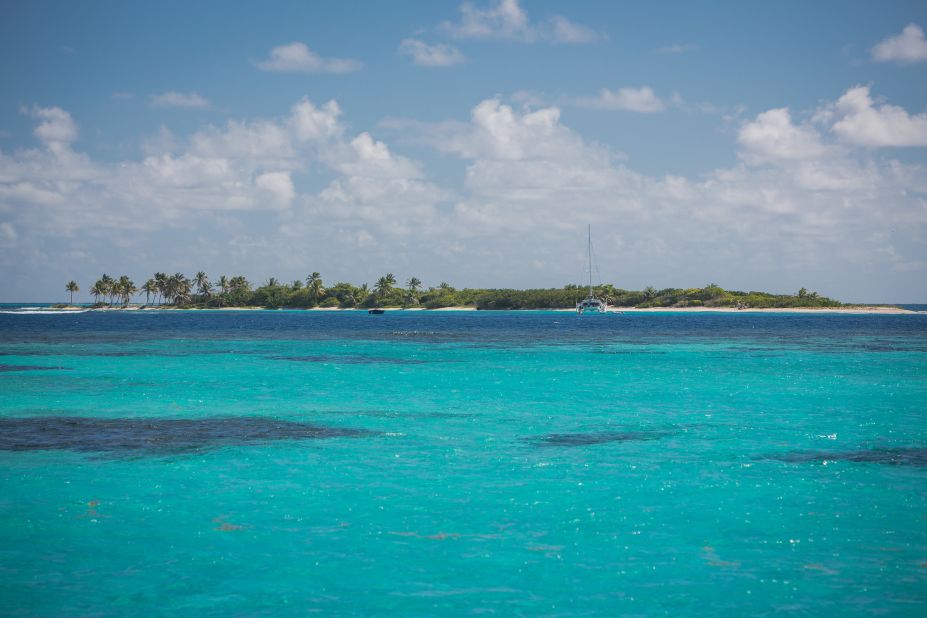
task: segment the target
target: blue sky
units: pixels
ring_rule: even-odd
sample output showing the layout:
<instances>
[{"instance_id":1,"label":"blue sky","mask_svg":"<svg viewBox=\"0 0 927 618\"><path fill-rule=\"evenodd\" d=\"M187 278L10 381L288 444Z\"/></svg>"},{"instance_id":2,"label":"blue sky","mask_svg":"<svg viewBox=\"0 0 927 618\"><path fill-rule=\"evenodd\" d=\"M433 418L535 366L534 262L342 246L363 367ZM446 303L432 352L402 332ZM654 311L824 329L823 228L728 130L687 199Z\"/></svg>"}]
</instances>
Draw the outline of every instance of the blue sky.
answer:
<instances>
[{"instance_id":1,"label":"blue sky","mask_svg":"<svg viewBox=\"0 0 927 618\"><path fill-rule=\"evenodd\" d=\"M927 5L921 2L642 3L496 1L455 2L229 3L7 2L0 10L0 300L58 300L71 277L86 289L103 272L145 280L155 269L292 280L318 269L327 280L371 281L385 271L463 286L556 286L581 278L584 228L592 223L601 278L626 288L705 285L791 291L803 286L852 302L927 302Z\"/></svg>"}]
</instances>

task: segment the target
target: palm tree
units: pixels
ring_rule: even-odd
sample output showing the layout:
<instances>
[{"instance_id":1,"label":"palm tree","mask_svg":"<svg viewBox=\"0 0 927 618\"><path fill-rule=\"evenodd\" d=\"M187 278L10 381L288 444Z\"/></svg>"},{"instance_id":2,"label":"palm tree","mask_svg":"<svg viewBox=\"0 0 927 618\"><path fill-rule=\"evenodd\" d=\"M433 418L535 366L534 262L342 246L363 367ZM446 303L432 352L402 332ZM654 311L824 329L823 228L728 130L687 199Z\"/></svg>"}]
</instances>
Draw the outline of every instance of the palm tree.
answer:
<instances>
[{"instance_id":1,"label":"palm tree","mask_svg":"<svg viewBox=\"0 0 927 618\"><path fill-rule=\"evenodd\" d=\"M230 281L231 292L238 292L242 291L246 292L250 290L250 284L244 276L240 275L233 277Z\"/></svg>"},{"instance_id":2,"label":"palm tree","mask_svg":"<svg viewBox=\"0 0 927 618\"><path fill-rule=\"evenodd\" d=\"M173 299L175 294L176 284L174 277L172 276L165 275L160 284L160 290L162 298L162 302L168 304L173 304Z\"/></svg>"},{"instance_id":3,"label":"palm tree","mask_svg":"<svg viewBox=\"0 0 927 618\"><path fill-rule=\"evenodd\" d=\"M395 276L391 273L387 273L386 275L379 278L375 286L376 293L380 298L387 296L392 290L396 282Z\"/></svg>"},{"instance_id":4,"label":"palm tree","mask_svg":"<svg viewBox=\"0 0 927 618\"><path fill-rule=\"evenodd\" d=\"M156 299L160 305L161 300L167 298L168 279L166 274L161 272L156 272L154 276L155 284L159 298Z\"/></svg>"},{"instance_id":5,"label":"palm tree","mask_svg":"<svg viewBox=\"0 0 927 618\"><path fill-rule=\"evenodd\" d=\"M309 289L314 303L318 303L319 299L324 295L325 289L319 272L312 272L306 279L308 289Z\"/></svg>"},{"instance_id":6,"label":"palm tree","mask_svg":"<svg viewBox=\"0 0 927 618\"><path fill-rule=\"evenodd\" d=\"M179 272L168 278L168 287L170 291L171 297L176 305L180 305L188 302L191 298L192 284L190 280L186 278L183 274Z\"/></svg>"},{"instance_id":7,"label":"palm tree","mask_svg":"<svg viewBox=\"0 0 927 618\"><path fill-rule=\"evenodd\" d=\"M124 307L128 305L130 298L138 292L138 289L132 280L124 274L115 285L116 292L122 299Z\"/></svg>"},{"instance_id":8,"label":"palm tree","mask_svg":"<svg viewBox=\"0 0 927 618\"><path fill-rule=\"evenodd\" d=\"M221 275L218 280L218 284L220 292L219 297L219 305L224 306L227 300L230 289L230 281L225 275Z\"/></svg>"},{"instance_id":9,"label":"palm tree","mask_svg":"<svg viewBox=\"0 0 927 618\"><path fill-rule=\"evenodd\" d=\"M199 295L208 298L211 292L211 286L208 277L205 272L199 271L196 275L194 281L198 289Z\"/></svg>"},{"instance_id":10,"label":"palm tree","mask_svg":"<svg viewBox=\"0 0 927 618\"><path fill-rule=\"evenodd\" d=\"M650 300L656 296L657 290L652 286L647 286L643 291L643 295L646 300Z\"/></svg>"},{"instance_id":11,"label":"palm tree","mask_svg":"<svg viewBox=\"0 0 927 618\"><path fill-rule=\"evenodd\" d=\"M110 298L109 303L112 304L112 299L115 293L115 281L110 277L104 273L99 282L101 284L102 296Z\"/></svg>"},{"instance_id":12,"label":"palm tree","mask_svg":"<svg viewBox=\"0 0 927 618\"><path fill-rule=\"evenodd\" d=\"M157 290L157 284L154 278L149 278L146 282L142 287L142 291L146 293L146 305L148 305L150 301L152 295L156 294Z\"/></svg>"},{"instance_id":13,"label":"palm tree","mask_svg":"<svg viewBox=\"0 0 927 618\"><path fill-rule=\"evenodd\" d=\"M270 277L266 285L268 287L274 287L278 285L278 280L274 277Z\"/></svg>"},{"instance_id":14,"label":"palm tree","mask_svg":"<svg viewBox=\"0 0 927 618\"><path fill-rule=\"evenodd\" d=\"M291 287L292 290L295 291L302 289L302 281L299 279L297 279L292 282Z\"/></svg>"},{"instance_id":15,"label":"palm tree","mask_svg":"<svg viewBox=\"0 0 927 618\"><path fill-rule=\"evenodd\" d=\"M99 299L101 296L105 296L105 287L102 280L97 280L94 284L90 290L90 294L94 299L94 304L99 304Z\"/></svg>"},{"instance_id":16,"label":"palm tree","mask_svg":"<svg viewBox=\"0 0 927 618\"><path fill-rule=\"evenodd\" d=\"M407 282L409 300L413 303L417 303L418 301L417 293L422 284L421 280L413 276Z\"/></svg>"},{"instance_id":17,"label":"palm tree","mask_svg":"<svg viewBox=\"0 0 927 618\"><path fill-rule=\"evenodd\" d=\"M213 292L213 288L212 284L207 280L204 285L199 288L199 293L201 298L207 300L211 297Z\"/></svg>"},{"instance_id":18,"label":"palm tree","mask_svg":"<svg viewBox=\"0 0 927 618\"><path fill-rule=\"evenodd\" d=\"M121 299L123 296L123 289L125 282L129 279L124 275L119 279L114 281L112 285L112 298L114 302L119 298Z\"/></svg>"},{"instance_id":19,"label":"palm tree","mask_svg":"<svg viewBox=\"0 0 927 618\"><path fill-rule=\"evenodd\" d=\"M375 294L379 297L385 296L389 289L389 285L384 277L380 277L377 281L374 286L374 290Z\"/></svg>"},{"instance_id":20,"label":"palm tree","mask_svg":"<svg viewBox=\"0 0 927 618\"><path fill-rule=\"evenodd\" d=\"M80 290L78 285L73 279L66 284L66 289L70 294L70 298L69 305L73 305L73 293L81 291Z\"/></svg>"},{"instance_id":21,"label":"palm tree","mask_svg":"<svg viewBox=\"0 0 927 618\"><path fill-rule=\"evenodd\" d=\"M243 297L244 294L250 291L251 285L244 276L238 275L228 280L229 294L232 298L232 302L242 304L247 302L247 298Z\"/></svg>"},{"instance_id":22,"label":"palm tree","mask_svg":"<svg viewBox=\"0 0 927 618\"><path fill-rule=\"evenodd\" d=\"M179 304L182 298L188 298L190 289L190 282L183 274L178 272L171 276L167 276L165 280L163 293L165 301L171 304Z\"/></svg>"}]
</instances>

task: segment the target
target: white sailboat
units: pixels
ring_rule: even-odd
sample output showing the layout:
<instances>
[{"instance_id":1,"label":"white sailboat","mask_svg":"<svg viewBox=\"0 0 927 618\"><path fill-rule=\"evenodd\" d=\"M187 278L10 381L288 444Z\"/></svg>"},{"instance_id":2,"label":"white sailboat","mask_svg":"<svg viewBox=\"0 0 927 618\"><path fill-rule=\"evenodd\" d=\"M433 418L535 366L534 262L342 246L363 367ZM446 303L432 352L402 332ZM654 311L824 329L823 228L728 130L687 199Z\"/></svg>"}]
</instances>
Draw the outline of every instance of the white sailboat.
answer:
<instances>
[{"instance_id":1,"label":"white sailboat","mask_svg":"<svg viewBox=\"0 0 927 618\"><path fill-rule=\"evenodd\" d=\"M594 296L592 278L592 259L591 236L591 224L588 229L588 249L589 281L588 294L586 298L577 303L576 309L578 314L603 314L607 312L607 301Z\"/></svg>"}]
</instances>

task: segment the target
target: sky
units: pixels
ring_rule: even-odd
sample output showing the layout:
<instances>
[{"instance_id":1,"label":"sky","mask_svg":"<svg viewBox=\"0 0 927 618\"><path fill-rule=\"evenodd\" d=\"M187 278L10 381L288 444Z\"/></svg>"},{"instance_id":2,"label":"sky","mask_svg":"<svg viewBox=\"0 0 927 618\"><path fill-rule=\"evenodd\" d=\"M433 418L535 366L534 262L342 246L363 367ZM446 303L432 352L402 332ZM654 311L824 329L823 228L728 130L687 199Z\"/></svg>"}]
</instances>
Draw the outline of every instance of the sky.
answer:
<instances>
[{"instance_id":1,"label":"sky","mask_svg":"<svg viewBox=\"0 0 927 618\"><path fill-rule=\"evenodd\" d=\"M60 2L11 0L0 4L0 302L67 300L65 282L77 280L82 301L98 276L129 274L139 285L156 271L246 276L253 282L302 279L318 270L326 281L372 282L385 273L460 287L556 287L584 279L587 226L592 225L597 279L628 289L705 286L790 293L802 287L848 302L927 303L927 2L643 2L516 0L365 2Z\"/></svg>"}]
</instances>

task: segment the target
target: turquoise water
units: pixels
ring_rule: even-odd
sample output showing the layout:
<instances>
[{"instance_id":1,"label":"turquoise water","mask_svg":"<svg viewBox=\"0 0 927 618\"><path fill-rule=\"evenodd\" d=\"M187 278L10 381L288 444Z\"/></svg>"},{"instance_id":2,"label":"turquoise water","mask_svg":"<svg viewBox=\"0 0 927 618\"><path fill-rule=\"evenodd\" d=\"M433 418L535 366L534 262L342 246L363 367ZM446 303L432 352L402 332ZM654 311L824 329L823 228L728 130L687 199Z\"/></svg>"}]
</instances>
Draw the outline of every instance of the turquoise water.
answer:
<instances>
[{"instance_id":1,"label":"turquoise water","mask_svg":"<svg viewBox=\"0 0 927 618\"><path fill-rule=\"evenodd\" d=\"M637 615L925 615L927 597L927 315L880 316L647 314L581 317L568 313L416 312L384 314L301 312L93 312L74 315L0 315L0 615L341 615L364 614Z\"/></svg>"}]
</instances>

